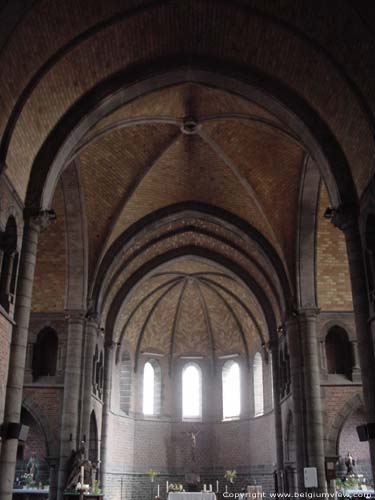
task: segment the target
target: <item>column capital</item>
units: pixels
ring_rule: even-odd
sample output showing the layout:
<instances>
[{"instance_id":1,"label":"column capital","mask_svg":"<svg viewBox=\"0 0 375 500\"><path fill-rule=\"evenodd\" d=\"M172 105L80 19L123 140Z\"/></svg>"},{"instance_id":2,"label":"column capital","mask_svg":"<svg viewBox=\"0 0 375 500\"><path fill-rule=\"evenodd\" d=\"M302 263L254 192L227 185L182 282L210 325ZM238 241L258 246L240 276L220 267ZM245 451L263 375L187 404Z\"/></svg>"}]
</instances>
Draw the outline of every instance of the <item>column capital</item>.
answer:
<instances>
[{"instance_id":1,"label":"column capital","mask_svg":"<svg viewBox=\"0 0 375 500\"><path fill-rule=\"evenodd\" d=\"M358 206L354 204L342 204L335 208L330 207L326 209L324 216L326 219L330 220L333 225L344 232L349 231L354 228L358 226L358 222L359 212Z\"/></svg>"},{"instance_id":2,"label":"column capital","mask_svg":"<svg viewBox=\"0 0 375 500\"><path fill-rule=\"evenodd\" d=\"M64 311L65 313L65 317L68 321L77 322L83 322L85 318L85 312L86 311L77 309L78 310L68 310L68 309Z\"/></svg>"},{"instance_id":3,"label":"column capital","mask_svg":"<svg viewBox=\"0 0 375 500\"><path fill-rule=\"evenodd\" d=\"M50 209L39 210L30 208L25 208L23 213L25 222L30 224L31 227L37 231L40 232L46 229L50 223L56 219L56 214L54 210Z\"/></svg>"},{"instance_id":4,"label":"column capital","mask_svg":"<svg viewBox=\"0 0 375 500\"><path fill-rule=\"evenodd\" d=\"M98 327L99 325L100 320L98 312L95 309L89 308L85 315L86 322L90 324Z\"/></svg>"},{"instance_id":5,"label":"column capital","mask_svg":"<svg viewBox=\"0 0 375 500\"><path fill-rule=\"evenodd\" d=\"M312 308L302 308L298 310L298 315L300 319L316 319L318 315L320 312L320 308L310 307Z\"/></svg>"}]
</instances>

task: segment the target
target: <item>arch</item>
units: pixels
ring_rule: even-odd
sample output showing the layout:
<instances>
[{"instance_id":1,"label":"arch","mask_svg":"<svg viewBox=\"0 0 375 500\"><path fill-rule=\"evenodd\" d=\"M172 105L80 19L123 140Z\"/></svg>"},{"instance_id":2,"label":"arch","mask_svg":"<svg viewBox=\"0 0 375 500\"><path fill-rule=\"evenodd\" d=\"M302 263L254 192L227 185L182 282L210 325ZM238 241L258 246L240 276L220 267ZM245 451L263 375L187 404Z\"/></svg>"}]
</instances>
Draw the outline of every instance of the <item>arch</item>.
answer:
<instances>
[{"instance_id":1,"label":"arch","mask_svg":"<svg viewBox=\"0 0 375 500\"><path fill-rule=\"evenodd\" d=\"M200 366L196 363L188 363L183 367L182 374L182 419L201 419L202 415L202 374Z\"/></svg>"},{"instance_id":2,"label":"arch","mask_svg":"<svg viewBox=\"0 0 375 500\"><path fill-rule=\"evenodd\" d=\"M47 450L48 456L53 457L57 457L59 448L59 437L57 433L53 432L48 419L43 411L35 401L33 395L29 394L23 399L22 403L22 407L26 409L37 423L44 434L47 446Z\"/></svg>"},{"instance_id":3,"label":"arch","mask_svg":"<svg viewBox=\"0 0 375 500\"><path fill-rule=\"evenodd\" d=\"M325 449L326 447L326 456L334 456L338 454L338 448L339 436L342 428L345 422L350 415L355 411L360 408L364 406L364 402L362 394L356 394L349 399L348 399L340 409L336 415L331 427L326 436Z\"/></svg>"},{"instance_id":4,"label":"arch","mask_svg":"<svg viewBox=\"0 0 375 500\"><path fill-rule=\"evenodd\" d=\"M98 433L98 429L97 422L94 410L91 413L90 418L89 441L88 454L88 458L94 465L97 464L99 457L98 452L99 448Z\"/></svg>"},{"instance_id":5,"label":"arch","mask_svg":"<svg viewBox=\"0 0 375 500\"><path fill-rule=\"evenodd\" d=\"M269 333L272 338L276 335L276 323L275 314L268 298L263 289L249 273L235 262L216 252L196 246L186 246L174 249L166 252L153 258L132 274L119 290L112 303L106 322L106 332L115 332L115 326L120 309L122 304L133 288L145 275L163 263L180 256L187 255L195 255L204 257L220 264L228 269L238 276L248 287L253 294L263 312L265 320L267 324ZM135 371L137 368L138 352L136 352L135 367Z\"/></svg>"},{"instance_id":6,"label":"arch","mask_svg":"<svg viewBox=\"0 0 375 500\"><path fill-rule=\"evenodd\" d=\"M264 414L264 398L263 375L263 360L261 355L258 351L254 356L253 367L253 379L254 401L254 416L260 416Z\"/></svg>"},{"instance_id":7,"label":"arch","mask_svg":"<svg viewBox=\"0 0 375 500\"><path fill-rule=\"evenodd\" d=\"M296 258L297 266L297 301L298 307L302 308L317 307L316 276L316 255L317 233L317 218L319 202L321 181L321 177L318 169L311 157L306 157L301 176L299 200L297 243L297 254Z\"/></svg>"},{"instance_id":8,"label":"arch","mask_svg":"<svg viewBox=\"0 0 375 500\"><path fill-rule=\"evenodd\" d=\"M349 341L347 332L342 328L338 326L334 326L329 329L325 339L325 344L327 367L328 374L339 374L344 375L348 378L351 378L353 366L353 355L351 343Z\"/></svg>"},{"instance_id":9,"label":"arch","mask_svg":"<svg viewBox=\"0 0 375 500\"><path fill-rule=\"evenodd\" d=\"M371 315L373 315L375 311L375 213L369 213L366 218L365 231L365 257L366 269L368 292L369 302L371 311Z\"/></svg>"},{"instance_id":10,"label":"arch","mask_svg":"<svg viewBox=\"0 0 375 500\"><path fill-rule=\"evenodd\" d=\"M67 273L65 296L65 308L68 310L85 310L87 306L88 268L88 252L87 229L85 209L79 167L73 162L63 173L61 177L61 183L64 202L66 233Z\"/></svg>"},{"instance_id":11,"label":"arch","mask_svg":"<svg viewBox=\"0 0 375 500\"><path fill-rule=\"evenodd\" d=\"M56 376L58 349L58 337L56 331L50 327L45 327L38 333L36 341L34 345L32 365L32 372L34 381L41 377L48 376Z\"/></svg>"},{"instance_id":12,"label":"arch","mask_svg":"<svg viewBox=\"0 0 375 500\"><path fill-rule=\"evenodd\" d=\"M222 370L222 385L223 419L236 418L241 416L241 381L240 366L238 362L231 360L229 360L224 363Z\"/></svg>"},{"instance_id":13,"label":"arch","mask_svg":"<svg viewBox=\"0 0 375 500\"><path fill-rule=\"evenodd\" d=\"M103 301L104 288L109 286L107 283L114 267L126 247L131 244L132 240L139 232L144 231L146 227L152 229L162 224L166 224L171 221L175 221L177 217L182 217L187 214L195 214L199 217L207 218L215 223L223 224L235 234L238 229L253 243L258 247L261 253L268 260L272 271L267 270L257 264L252 257L232 241L224 240L217 235L213 235L220 243L230 244L233 248L241 253L258 268L273 291L281 309L285 309L285 304L293 293L284 265L278 253L265 237L254 227L244 220L222 208L199 202L182 202L162 208L144 217L135 223L117 238L103 257L96 275L91 293L92 301L95 307L99 312ZM198 228L189 226L181 231L193 230L202 235L212 235L208 231L204 232ZM275 273L281 290L277 290L271 278L270 273ZM146 250L159 241L159 239L150 242L140 249L139 253ZM175 233L168 233L160 238L172 237Z\"/></svg>"},{"instance_id":14,"label":"arch","mask_svg":"<svg viewBox=\"0 0 375 500\"><path fill-rule=\"evenodd\" d=\"M0 305L9 313L10 305L14 303L14 299L18 267L17 236L17 226L15 217L10 215L6 224L5 231L1 234L0 247L1 251L0 256L1 269L0 280Z\"/></svg>"},{"instance_id":15,"label":"arch","mask_svg":"<svg viewBox=\"0 0 375 500\"><path fill-rule=\"evenodd\" d=\"M342 203L358 203L357 194L346 157L327 125L306 101L279 81L275 80L253 68L230 68L221 61L207 60L196 57L196 65L192 68L190 61L185 65L168 60L154 62L154 76L150 77L151 64L147 64L147 70L135 68L133 75L128 69L112 78L102 82L90 92L77 101L53 129L34 160L26 197L26 206L36 208L49 208L55 185L67 160L78 143L94 123L117 107L147 92L151 87L155 89L189 81L219 87L259 103L268 110L271 106L274 114L289 124L291 129L296 131L298 136L303 136L302 141L316 160L329 191L332 204L336 206ZM69 135L69 130L74 130L74 137ZM271 94L274 98L271 103L269 98ZM258 88L262 82L262 91Z\"/></svg>"},{"instance_id":16,"label":"arch","mask_svg":"<svg viewBox=\"0 0 375 500\"><path fill-rule=\"evenodd\" d=\"M123 352L121 358L120 367L119 365L120 373L120 409L129 416L131 406L132 390L132 364L130 354L127 352Z\"/></svg>"}]
</instances>

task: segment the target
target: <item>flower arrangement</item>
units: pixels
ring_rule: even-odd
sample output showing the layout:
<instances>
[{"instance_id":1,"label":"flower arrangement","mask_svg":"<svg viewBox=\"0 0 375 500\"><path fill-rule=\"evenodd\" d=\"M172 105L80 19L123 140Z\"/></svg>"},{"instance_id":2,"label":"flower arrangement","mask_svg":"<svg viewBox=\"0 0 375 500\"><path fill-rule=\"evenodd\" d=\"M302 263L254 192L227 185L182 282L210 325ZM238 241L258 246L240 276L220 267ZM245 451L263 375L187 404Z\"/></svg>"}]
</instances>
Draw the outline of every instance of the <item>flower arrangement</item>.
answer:
<instances>
[{"instance_id":1,"label":"flower arrangement","mask_svg":"<svg viewBox=\"0 0 375 500\"><path fill-rule=\"evenodd\" d=\"M33 475L30 473L25 473L22 477L25 482L25 486L28 488L30 488L35 485L34 478L33 480Z\"/></svg>"},{"instance_id":2,"label":"flower arrangement","mask_svg":"<svg viewBox=\"0 0 375 500\"><path fill-rule=\"evenodd\" d=\"M155 478L159 473L151 468L147 473L147 474L149 477L152 483L154 482Z\"/></svg>"},{"instance_id":3,"label":"flower arrangement","mask_svg":"<svg viewBox=\"0 0 375 500\"><path fill-rule=\"evenodd\" d=\"M174 483L170 483L172 484L169 484L168 492L184 492L184 489L182 484Z\"/></svg>"},{"instance_id":4,"label":"flower arrangement","mask_svg":"<svg viewBox=\"0 0 375 500\"><path fill-rule=\"evenodd\" d=\"M100 481L98 480L93 480L92 489L92 493L97 494L101 494Z\"/></svg>"},{"instance_id":5,"label":"flower arrangement","mask_svg":"<svg viewBox=\"0 0 375 500\"><path fill-rule=\"evenodd\" d=\"M237 474L236 470L232 469L234 470L227 470L224 477L228 481L229 481L232 485L234 481L237 475Z\"/></svg>"}]
</instances>

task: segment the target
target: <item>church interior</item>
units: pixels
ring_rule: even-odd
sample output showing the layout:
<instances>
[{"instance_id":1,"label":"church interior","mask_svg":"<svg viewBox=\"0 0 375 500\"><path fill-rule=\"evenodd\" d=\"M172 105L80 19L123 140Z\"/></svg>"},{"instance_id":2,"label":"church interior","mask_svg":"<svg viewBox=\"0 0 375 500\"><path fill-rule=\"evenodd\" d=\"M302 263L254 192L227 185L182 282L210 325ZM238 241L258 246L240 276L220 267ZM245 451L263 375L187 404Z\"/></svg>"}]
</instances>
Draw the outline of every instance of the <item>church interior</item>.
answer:
<instances>
[{"instance_id":1,"label":"church interior","mask_svg":"<svg viewBox=\"0 0 375 500\"><path fill-rule=\"evenodd\" d=\"M375 459L375 3L365 0L0 0L0 425L0 500L91 498L110 500L221 500L242 492L265 497L277 493L296 495L362 491L374 495Z\"/></svg>"}]
</instances>

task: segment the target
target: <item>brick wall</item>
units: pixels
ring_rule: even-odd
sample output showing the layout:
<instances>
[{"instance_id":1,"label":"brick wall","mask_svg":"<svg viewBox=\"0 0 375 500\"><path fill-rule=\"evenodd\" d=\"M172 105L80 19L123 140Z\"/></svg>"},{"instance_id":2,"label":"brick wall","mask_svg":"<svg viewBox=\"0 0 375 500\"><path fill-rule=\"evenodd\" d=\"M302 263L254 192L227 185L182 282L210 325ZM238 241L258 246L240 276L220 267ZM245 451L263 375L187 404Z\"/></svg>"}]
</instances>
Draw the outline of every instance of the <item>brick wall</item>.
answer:
<instances>
[{"instance_id":1,"label":"brick wall","mask_svg":"<svg viewBox=\"0 0 375 500\"><path fill-rule=\"evenodd\" d=\"M4 409L6 389L8 373L9 358L11 338L12 329L12 325L9 320L0 313L0 422L2 422L4 415Z\"/></svg>"},{"instance_id":2,"label":"brick wall","mask_svg":"<svg viewBox=\"0 0 375 500\"><path fill-rule=\"evenodd\" d=\"M328 220L324 218L324 213L326 209L330 204L326 188L322 185L320 203L318 214L317 249L316 260L317 258L317 294L319 307L323 310L349 311L353 309L351 294L351 288L345 239L343 233L338 229Z\"/></svg>"},{"instance_id":3,"label":"brick wall","mask_svg":"<svg viewBox=\"0 0 375 500\"><path fill-rule=\"evenodd\" d=\"M356 427L365 423L366 423L366 417L363 408L360 408L351 415L346 421L341 431L339 441L339 445L340 465L341 471L346 471L345 464L345 457L350 451L356 462L356 464L354 469L356 473L362 474L371 479L371 467L368 442L360 442L357 434Z\"/></svg>"},{"instance_id":4,"label":"brick wall","mask_svg":"<svg viewBox=\"0 0 375 500\"><path fill-rule=\"evenodd\" d=\"M49 225L47 229L40 234L38 246L38 250L34 281L33 290L32 311L49 312L63 311L65 306L65 289L67 258L66 254L65 231L65 223L64 202L61 185L59 183L56 189L52 207L56 213L56 220Z\"/></svg>"}]
</instances>

